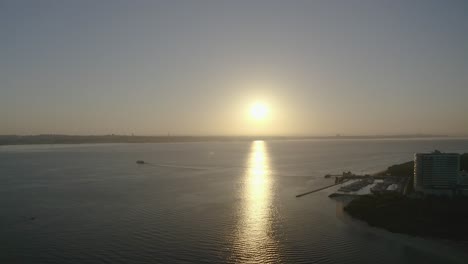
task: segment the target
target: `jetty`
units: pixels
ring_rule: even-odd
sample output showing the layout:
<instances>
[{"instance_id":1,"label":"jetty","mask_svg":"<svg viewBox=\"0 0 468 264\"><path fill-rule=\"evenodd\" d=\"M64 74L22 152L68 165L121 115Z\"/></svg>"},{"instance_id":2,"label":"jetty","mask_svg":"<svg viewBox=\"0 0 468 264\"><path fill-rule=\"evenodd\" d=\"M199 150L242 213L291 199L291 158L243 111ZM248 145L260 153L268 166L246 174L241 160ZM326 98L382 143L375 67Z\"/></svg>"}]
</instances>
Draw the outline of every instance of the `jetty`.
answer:
<instances>
[{"instance_id":1,"label":"jetty","mask_svg":"<svg viewBox=\"0 0 468 264\"><path fill-rule=\"evenodd\" d=\"M335 181L335 184L330 185L317 189L303 193L296 195L296 197L300 197L313 193L326 189L339 185L349 180L350 179L344 179L342 180L337 182L337 184Z\"/></svg>"},{"instance_id":2,"label":"jetty","mask_svg":"<svg viewBox=\"0 0 468 264\"><path fill-rule=\"evenodd\" d=\"M296 195L296 197L301 197L305 195L313 193L336 186L348 181L353 180L351 184L342 187L336 192L330 195L329 197L347 196L357 196L366 194L365 192L379 193L394 192L401 193L407 181L408 177L394 176L389 176L378 174L369 175L371 174L358 175L348 171L341 174L328 174L323 177L326 178L334 178L334 184ZM370 188L369 190L365 190L365 188Z\"/></svg>"}]
</instances>

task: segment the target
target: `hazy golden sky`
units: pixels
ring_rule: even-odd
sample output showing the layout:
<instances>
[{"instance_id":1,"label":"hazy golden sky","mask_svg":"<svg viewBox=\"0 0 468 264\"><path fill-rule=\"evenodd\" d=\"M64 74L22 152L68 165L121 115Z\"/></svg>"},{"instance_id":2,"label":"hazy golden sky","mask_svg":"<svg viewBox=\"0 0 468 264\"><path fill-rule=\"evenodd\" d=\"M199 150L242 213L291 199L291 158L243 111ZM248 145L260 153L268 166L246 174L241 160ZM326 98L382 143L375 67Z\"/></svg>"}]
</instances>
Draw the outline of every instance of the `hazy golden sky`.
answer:
<instances>
[{"instance_id":1,"label":"hazy golden sky","mask_svg":"<svg viewBox=\"0 0 468 264\"><path fill-rule=\"evenodd\" d=\"M199 1L186 1L1 1L0 10L0 134L26 134L49 133L74 134L157 134L212 135L281 134L285 135L390 134L420 133L468 135L468 1ZM261 119L251 115L251 107L256 103L262 103L266 109Z\"/></svg>"}]
</instances>

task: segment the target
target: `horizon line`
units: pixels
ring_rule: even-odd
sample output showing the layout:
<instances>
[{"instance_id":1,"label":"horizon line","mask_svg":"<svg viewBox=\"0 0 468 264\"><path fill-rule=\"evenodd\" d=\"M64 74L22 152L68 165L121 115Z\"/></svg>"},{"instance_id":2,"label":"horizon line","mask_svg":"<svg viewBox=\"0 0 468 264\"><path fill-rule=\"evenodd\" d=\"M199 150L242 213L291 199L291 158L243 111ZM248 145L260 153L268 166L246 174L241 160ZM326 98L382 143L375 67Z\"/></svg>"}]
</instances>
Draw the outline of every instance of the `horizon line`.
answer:
<instances>
[{"instance_id":1,"label":"horizon line","mask_svg":"<svg viewBox=\"0 0 468 264\"><path fill-rule=\"evenodd\" d=\"M419 133L397 134L351 134L319 135L297 134L233 134L229 135L217 134L170 134L172 133L164 134L116 134L112 133L106 134L74 134L52 133L42 133L38 134L0 134L0 137L29 137L52 136L75 137L156 137L160 138L177 137L232 137L276 137L299 138L338 138L361 137L468 137L468 135L456 134L452 135L446 134L431 134Z\"/></svg>"}]
</instances>

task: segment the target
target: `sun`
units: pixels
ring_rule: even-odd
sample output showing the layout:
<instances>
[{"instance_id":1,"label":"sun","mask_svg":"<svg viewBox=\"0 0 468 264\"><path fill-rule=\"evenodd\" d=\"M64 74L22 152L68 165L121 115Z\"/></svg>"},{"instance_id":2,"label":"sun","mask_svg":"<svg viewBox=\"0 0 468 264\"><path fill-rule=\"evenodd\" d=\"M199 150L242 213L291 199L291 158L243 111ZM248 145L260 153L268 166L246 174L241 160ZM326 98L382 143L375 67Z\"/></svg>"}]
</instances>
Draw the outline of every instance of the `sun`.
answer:
<instances>
[{"instance_id":1,"label":"sun","mask_svg":"<svg viewBox=\"0 0 468 264\"><path fill-rule=\"evenodd\" d=\"M262 120L266 118L268 114L269 110L267 105L261 102L257 102L253 104L250 109L250 114L253 119L258 120Z\"/></svg>"}]
</instances>

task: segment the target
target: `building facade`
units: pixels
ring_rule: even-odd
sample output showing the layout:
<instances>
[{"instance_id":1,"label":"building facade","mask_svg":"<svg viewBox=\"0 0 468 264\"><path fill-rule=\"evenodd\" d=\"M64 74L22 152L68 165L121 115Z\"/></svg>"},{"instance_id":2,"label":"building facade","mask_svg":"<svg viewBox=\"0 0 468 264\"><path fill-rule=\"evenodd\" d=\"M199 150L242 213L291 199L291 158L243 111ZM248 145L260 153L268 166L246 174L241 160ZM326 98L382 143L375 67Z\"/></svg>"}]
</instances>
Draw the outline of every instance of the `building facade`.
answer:
<instances>
[{"instance_id":1,"label":"building facade","mask_svg":"<svg viewBox=\"0 0 468 264\"><path fill-rule=\"evenodd\" d=\"M459 188L458 193L459 195L468 196L468 171L461 171L459 174Z\"/></svg>"},{"instance_id":2,"label":"building facade","mask_svg":"<svg viewBox=\"0 0 468 264\"><path fill-rule=\"evenodd\" d=\"M455 191L459 182L460 155L457 153L442 153L438 151L435 151L431 153L416 153L414 159L414 187L415 191L423 192L429 194L449 194L454 191Z\"/></svg>"}]
</instances>

